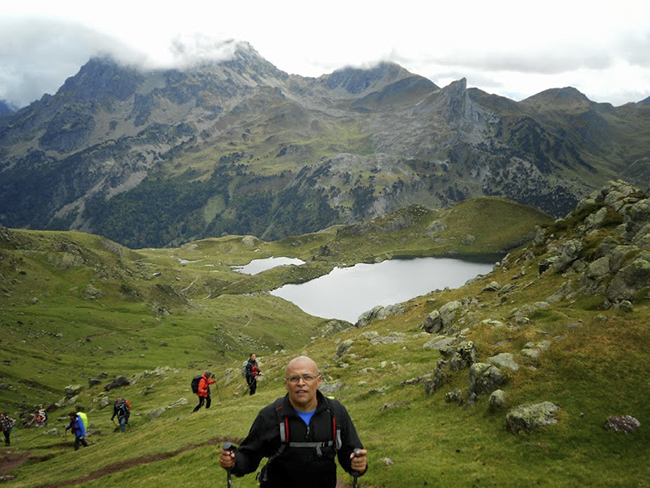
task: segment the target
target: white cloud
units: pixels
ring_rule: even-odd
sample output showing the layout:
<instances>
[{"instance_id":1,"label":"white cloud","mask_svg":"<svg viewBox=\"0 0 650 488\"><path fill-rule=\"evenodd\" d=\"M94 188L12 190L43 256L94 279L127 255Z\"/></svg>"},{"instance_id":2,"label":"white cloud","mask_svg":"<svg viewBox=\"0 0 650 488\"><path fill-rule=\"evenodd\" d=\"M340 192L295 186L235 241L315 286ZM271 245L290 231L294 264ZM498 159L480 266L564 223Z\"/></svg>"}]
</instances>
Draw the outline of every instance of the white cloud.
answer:
<instances>
[{"instance_id":1,"label":"white cloud","mask_svg":"<svg viewBox=\"0 0 650 488\"><path fill-rule=\"evenodd\" d=\"M552 87L574 86L595 101L618 104L640 100L650 95L650 4L647 0L585 1L550 0L534 4L517 0L467 0L461 3L405 0L391 6L368 0L330 0L322 4L297 0L250 0L246 2L222 2L211 0L189 0L172 4L145 0L115 0L104 4L75 0L49 1L25 0L0 7L0 96L26 103L58 88L66 77L74 75L90 56L99 51L118 53L124 60L162 66L227 55L228 39L247 41L270 62L285 71L306 76L320 76L347 65L361 66L381 60L392 60L444 87L452 73L485 90L519 99Z\"/></svg>"}]
</instances>

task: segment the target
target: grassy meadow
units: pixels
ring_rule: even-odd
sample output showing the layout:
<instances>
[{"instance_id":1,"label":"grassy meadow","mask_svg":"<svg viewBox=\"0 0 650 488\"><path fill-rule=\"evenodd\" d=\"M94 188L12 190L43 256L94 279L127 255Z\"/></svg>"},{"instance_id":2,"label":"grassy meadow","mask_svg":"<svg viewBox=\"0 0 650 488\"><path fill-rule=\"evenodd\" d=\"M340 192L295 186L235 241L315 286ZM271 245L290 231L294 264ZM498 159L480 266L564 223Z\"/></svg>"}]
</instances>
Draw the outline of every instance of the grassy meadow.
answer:
<instances>
[{"instance_id":1,"label":"grassy meadow","mask_svg":"<svg viewBox=\"0 0 650 488\"><path fill-rule=\"evenodd\" d=\"M536 225L549 225L548 216L501 199L474 199L442 212L413 207L362 225L346 226L272 242L239 236L207 239L172 249L128 249L99 237L79 233L0 230L0 324L1 330L0 407L16 418L40 405L73 402L51 411L47 428L16 428L17 442L0 451L0 473L16 477L5 484L16 487L113 486L120 484L145 487L226 486L226 473L218 467L218 449L224 441L240 442L260 408L285 393L282 380L286 363L297 354L308 354L319 364L325 385L346 406L369 453L370 471L359 480L362 487L478 486L649 487L647 420L650 416L647 397L650 366L648 298L639 297L632 312L605 308L599 295L581 295L530 311L528 321L516 322L514 311L547 299L567 281L564 276L537 272L547 250L530 245ZM458 289L432 292L404 303L404 313L373 320L362 329L340 323L333 334L331 321L309 316L292 304L265 293L285 283L300 283L329 272L334 267L395 257L473 255L510 252L507 263ZM420 328L429 313L455 299L467 305L456 318L453 333L475 343L479 362L504 351L514 355L521 368L507 372L506 407L492 411L484 394L471 406L445 400L447 391L469 388L467 369L451 373L446 386L429 396L422 382L433 373L441 352L424 347L433 337ZM556 423L514 436L505 430L505 416L514 406L551 401L560 407ZM89 447L74 453L70 434L64 435L67 413L75 404L84 406L90 421ZM212 409L189 414L197 401L189 389L190 378L208 368L216 374ZM304 259L304 266L276 268L250 277L233 271L230 267L273 255ZM103 397L113 400L119 394L130 400L133 413L127 434L119 434L111 421L112 405L101 408ZM254 396L246 395L240 367L251 351L257 352L264 375ZM642 423L634 435L616 434L602 428L609 415L632 415ZM551 342L536 360L519 354L528 343ZM119 374L128 377L132 384L106 392L103 387ZM235 487L258 486L253 474L232 480ZM507 294L484 289L491 281L513 285ZM76 398L65 401L64 387L79 384L84 388ZM354 341L345 354L337 356L337 348L346 340ZM107 378L90 388L88 380L106 372ZM19 457L26 461L8 470L2 468ZM340 481L351 485L352 478L341 471ZM507 324L500 328L485 320Z\"/></svg>"}]
</instances>

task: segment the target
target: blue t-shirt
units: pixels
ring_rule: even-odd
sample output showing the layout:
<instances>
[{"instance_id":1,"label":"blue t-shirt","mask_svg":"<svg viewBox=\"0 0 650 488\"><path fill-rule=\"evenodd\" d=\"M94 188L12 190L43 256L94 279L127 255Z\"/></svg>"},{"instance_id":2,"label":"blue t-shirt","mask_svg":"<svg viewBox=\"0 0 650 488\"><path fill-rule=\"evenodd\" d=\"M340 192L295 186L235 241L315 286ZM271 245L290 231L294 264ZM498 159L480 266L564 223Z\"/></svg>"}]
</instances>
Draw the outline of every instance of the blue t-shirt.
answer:
<instances>
[{"instance_id":1,"label":"blue t-shirt","mask_svg":"<svg viewBox=\"0 0 650 488\"><path fill-rule=\"evenodd\" d=\"M304 412L296 410L296 411L300 418L304 421L306 425L309 425L310 421L314 414L316 410L316 409L313 410L308 412Z\"/></svg>"}]
</instances>

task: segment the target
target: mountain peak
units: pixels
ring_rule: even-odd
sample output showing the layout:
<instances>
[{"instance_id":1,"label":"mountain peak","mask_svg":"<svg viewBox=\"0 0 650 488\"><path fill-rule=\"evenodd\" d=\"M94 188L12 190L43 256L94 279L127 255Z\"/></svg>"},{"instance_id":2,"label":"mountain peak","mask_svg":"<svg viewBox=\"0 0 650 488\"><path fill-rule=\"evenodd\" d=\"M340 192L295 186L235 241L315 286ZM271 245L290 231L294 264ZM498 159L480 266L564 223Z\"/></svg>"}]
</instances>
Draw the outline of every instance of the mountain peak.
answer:
<instances>
[{"instance_id":1,"label":"mountain peak","mask_svg":"<svg viewBox=\"0 0 650 488\"><path fill-rule=\"evenodd\" d=\"M572 105L577 105L587 107L592 103L585 95L578 90L572 87L566 87L562 88L558 88L548 89L523 100L522 103L527 104L532 104L536 105L541 104L549 108L554 108L558 106L566 107Z\"/></svg>"},{"instance_id":2,"label":"mountain peak","mask_svg":"<svg viewBox=\"0 0 650 488\"><path fill-rule=\"evenodd\" d=\"M341 88L347 92L355 95L360 94L371 89L375 90L399 80L412 75L412 74L397 64L390 62L381 62L369 68L347 67L335 71L326 77L326 85L328 89L335 90Z\"/></svg>"}]
</instances>

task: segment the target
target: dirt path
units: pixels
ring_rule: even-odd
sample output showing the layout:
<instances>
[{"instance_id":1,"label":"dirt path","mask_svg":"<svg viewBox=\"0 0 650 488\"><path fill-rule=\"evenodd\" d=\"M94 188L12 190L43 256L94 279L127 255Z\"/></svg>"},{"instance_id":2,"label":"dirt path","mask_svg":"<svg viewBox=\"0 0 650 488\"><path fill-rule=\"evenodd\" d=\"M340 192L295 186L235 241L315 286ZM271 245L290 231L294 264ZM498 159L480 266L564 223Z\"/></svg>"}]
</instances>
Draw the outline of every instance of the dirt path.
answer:
<instances>
[{"instance_id":1,"label":"dirt path","mask_svg":"<svg viewBox=\"0 0 650 488\"><path fill-rule=\"evenodd\" d=\"M213 445L219 445L227 441L239 443L241 439L214 438L198 445L188 445L172 452L149 455L118 462L107 466L83 476L71 480L67 480L52 484L40 485L39 488L57 488L69 486L79 485L83 483L101 478L109 474L126 470L136 466L147 464L168 459L187 451ZM31 452L18 453L7 452L0 452L0 481L9 481L16 478L8 472L19 467L31 457ZM352 486L342 479L339 479L335 488L349 488Z\"/></svg>"}]
</instances>

